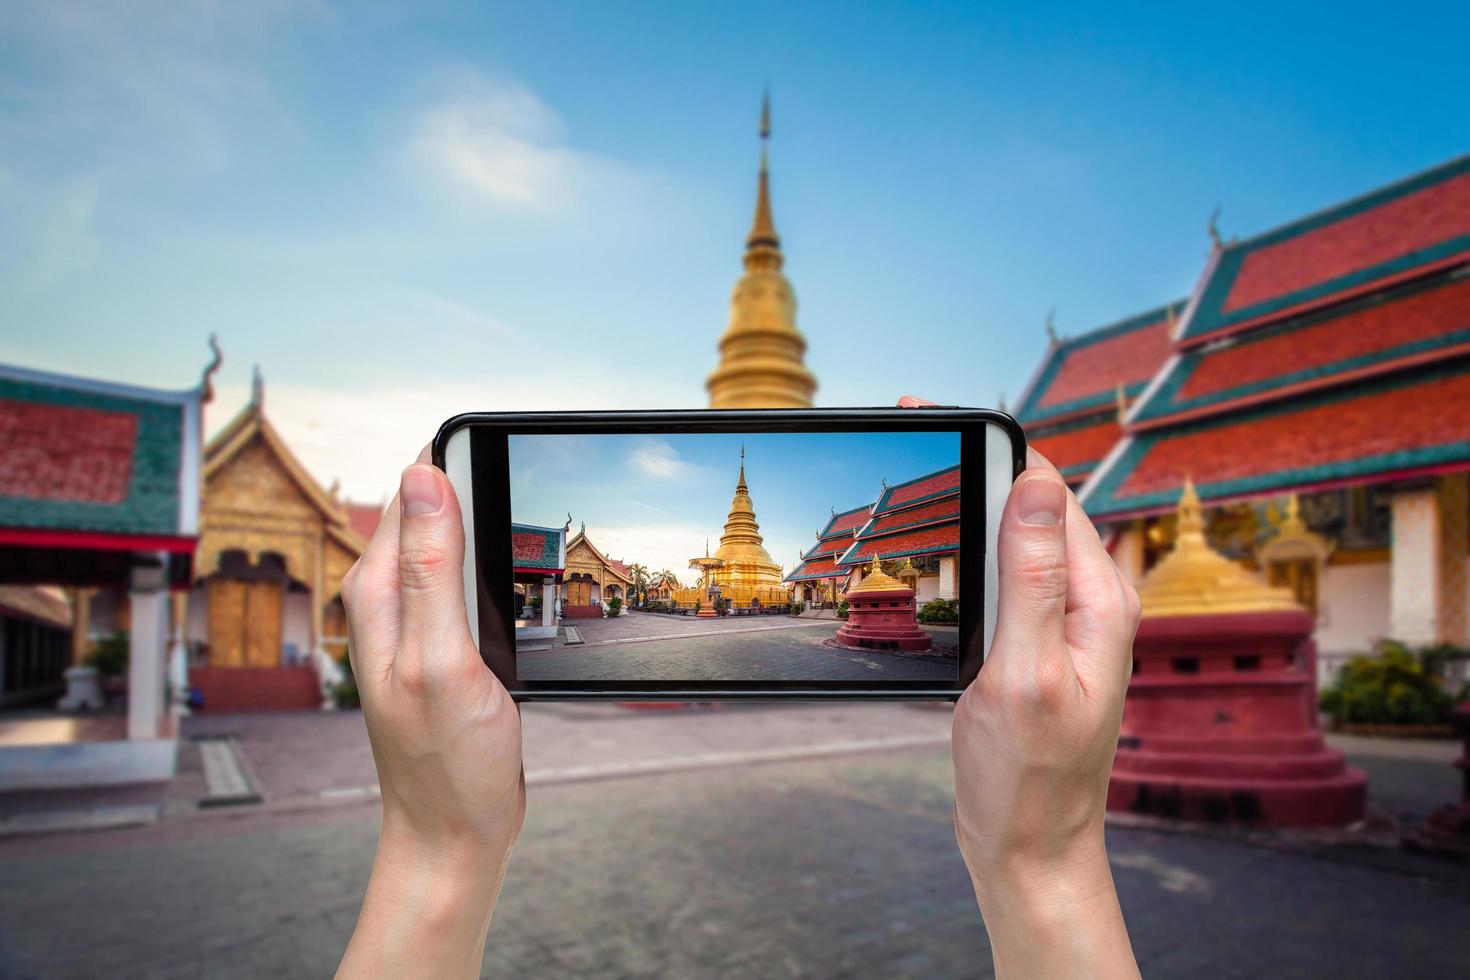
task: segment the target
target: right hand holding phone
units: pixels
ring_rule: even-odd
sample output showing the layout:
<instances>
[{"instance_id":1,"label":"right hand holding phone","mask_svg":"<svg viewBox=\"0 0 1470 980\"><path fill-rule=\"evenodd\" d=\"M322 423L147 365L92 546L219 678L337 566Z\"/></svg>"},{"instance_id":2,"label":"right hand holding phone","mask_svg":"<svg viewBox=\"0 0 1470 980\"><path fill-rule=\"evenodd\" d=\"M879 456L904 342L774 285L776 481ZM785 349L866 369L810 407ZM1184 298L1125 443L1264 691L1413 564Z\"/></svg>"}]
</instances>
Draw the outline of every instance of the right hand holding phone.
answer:
<instances>
[{"instance_id":1,"label":"right hand holding phone","mask_svg":"<svg viewBox=\"0 0 1470 980\"><path fill-rule=\"evenodd\" d=\"M1103 820L1107 790L1131 668L1131 646L1142 609L1137 594L1115 565L1084 512L1052 464L1031 449L1028 468L1013 486L1001 523L998 546L999 595L996 634L986 664L956 705L953 729L957 837L987 923L999 975L1137 975L1114 890L1103 840Z\"/></svg>"}]
</instances>

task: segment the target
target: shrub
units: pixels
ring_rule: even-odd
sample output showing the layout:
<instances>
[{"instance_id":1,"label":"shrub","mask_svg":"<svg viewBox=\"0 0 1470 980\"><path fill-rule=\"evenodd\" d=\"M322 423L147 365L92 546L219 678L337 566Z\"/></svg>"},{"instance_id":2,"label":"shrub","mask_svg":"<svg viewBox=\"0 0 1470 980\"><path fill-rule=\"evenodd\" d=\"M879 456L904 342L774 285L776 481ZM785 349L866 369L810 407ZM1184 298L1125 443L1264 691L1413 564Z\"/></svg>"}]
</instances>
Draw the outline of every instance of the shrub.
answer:
<instances>
[{"instance_id":1,"label":"shrub","mask_svg":"<svg viewBox=\"0 0 1470 980\"><path fill-rule=\"evenodd\" d=\"M848 618L848 601L844 599L837 604L836 611L837 618L844 620Z\"/></svg>"},{"instance_id":2,"label":"shrub","mask_svg":"<svg viewBox=\"0 0 1470 980\"><path fill-rule=\"evenodd\" d=\"M98 641L84 660L84 664L95 668L102 678L121 676L126 673L129 659L129 634L125 631L118 631Z\"/></svg>"},{"instance_id":3,"label":"shrub","mask_svg":"<svg viewBox=\"0 0 1470 980\"><path fill-rule=\"evenodd\" d=\"M622 605L622 598L614 597L607 602L607 616L611 618L617 617L620 613Z\"/></svg>"},{"instance_id":4,"label":"shrub","mask_svg":"<svg viewBox=\"0 0 1470 980\"><path fill-rule=\"evenodd\" d=\"M352 709L360 707L360 695L353 673L349 654L345 651L337 661L343 672L343 679L332 687L331 695L337 707L343 709Z\"/></svg>"},{"instance_id":5,"label":"shrub","mask_svg":"<svg viewBox=\"0 0 1470 980\"><path fill-rule=\"evenodd\" d=\"M937 598L928 601L917 611L916 618L920 623L941 624L957 624L959 620L959 605L958 600L949 600Z\"/></svg>"},{"instance_id":6,"label":"shrub","mask_svg":"<svg viewBox=\"0 0 1470 980\"><path fill-rule=\"evenodd\" d=\"M1416 652L1396 641L1382 641L1377 648L1377 655L1352 656L1339 670L1331 685L1322 691L1319 699L1322 710L1339 723L1424 725L1448 722L1453 702L1436 673L1426 668L1426 661L1441 667L1446 661L1424 651Z\"/></svg>"}]
</instances>

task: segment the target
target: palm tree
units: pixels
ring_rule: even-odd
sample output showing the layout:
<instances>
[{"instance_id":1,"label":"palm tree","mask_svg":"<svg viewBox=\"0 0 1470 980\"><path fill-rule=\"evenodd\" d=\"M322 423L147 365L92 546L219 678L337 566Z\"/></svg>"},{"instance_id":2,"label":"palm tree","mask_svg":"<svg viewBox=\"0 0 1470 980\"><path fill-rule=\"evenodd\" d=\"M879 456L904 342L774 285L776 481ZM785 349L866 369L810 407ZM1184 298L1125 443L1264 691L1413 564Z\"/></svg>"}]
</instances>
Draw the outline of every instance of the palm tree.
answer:
<instances>
[{"instance_id":1,"label":"palm tree","mask_svg":"<svg viewBox=\"0 0 1470 980\"><path fill-rule=\"evenodd\" d=\"M646 598L646 592L649 582L649 569L644 565L636 563L626 566L634 588L635 605L642 606Z\"/></svg>"}]
</instances>

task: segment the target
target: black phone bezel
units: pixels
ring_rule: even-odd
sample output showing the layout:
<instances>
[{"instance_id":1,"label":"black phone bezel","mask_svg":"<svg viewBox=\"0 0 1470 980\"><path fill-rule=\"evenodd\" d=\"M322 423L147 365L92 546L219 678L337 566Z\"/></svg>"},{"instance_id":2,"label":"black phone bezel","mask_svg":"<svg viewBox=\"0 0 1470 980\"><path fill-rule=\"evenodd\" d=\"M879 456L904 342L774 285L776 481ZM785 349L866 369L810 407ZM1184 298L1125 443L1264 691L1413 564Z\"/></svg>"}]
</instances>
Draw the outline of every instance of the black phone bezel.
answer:
<instances>
[{"instance_id":1,"label":"black phone bezel","mask_svg":"<svg viewBox=\"0 0 1470 980\"><path fill-rule=\"evenodd\" d=\"M727 410L644 410L588 412L468 413L452 417L441 426L432 443L432 462L445 469L445 449L453 433L471 426L471 463L480 651L482 658L516 700L688 701L693 700L954 700L977 675L983 660L983 616L965 616L965 609L984 609L986 425L998 426L1010 436L1013 481L1024 470L1026 445L1023 430L1013 417L997 410L938 406L917 408L771 409ZM706 685L688 682L521 681L515 678L515 645L511 579L508 435L517 434L671 433L732 432L958 431L961 436L961 484L966 516L961 522L959 655L955 688L937 687L928 682L724 681ZM980 486L980 494L966 494L965 486Z\"/></svg>"}]
</instances>

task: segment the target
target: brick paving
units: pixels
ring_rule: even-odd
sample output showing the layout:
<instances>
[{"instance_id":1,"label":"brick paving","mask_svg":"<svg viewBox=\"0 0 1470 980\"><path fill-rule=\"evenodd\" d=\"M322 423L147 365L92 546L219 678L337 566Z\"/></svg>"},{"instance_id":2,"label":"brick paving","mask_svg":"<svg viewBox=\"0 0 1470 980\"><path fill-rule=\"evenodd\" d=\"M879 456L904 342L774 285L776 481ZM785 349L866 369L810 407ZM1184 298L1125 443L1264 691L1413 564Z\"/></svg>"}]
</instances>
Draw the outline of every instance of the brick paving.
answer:
<instances>
[{"instance_id":1,"label":"brick paving","mask_svg":"<svg viewBox=\"0 0 1470 980\"><path fill-rule=\"evenodd\" d=\"M526 826L491 930L484 975L713 976L990 976L984 931L952 838L949 754L939 747L533 788ZM0 843L0 974L8 977L177 976L323 976L332 970L351 930L377 838L376 802L282 814L263 809L168 821L146 828ZM1460 936L1470 908L1470 881L1461 867L1440 864L1413 875L1186 834L1112 827L1109 850L1137 954L1146 976L1427 977L1463 975Z\"/></svg>"},{"instance_id":2,"label":"brick paving","mask_svg":"<svg viewBox=\"0 0 1470 980\"><path fill-rule=\"evenodd\" d=\"M517 676L529 680L659 680L682 681L760 680L797 681L866 680L911 680L953 683L957 661L949 657L839 648L830 642L840 624L835 621L796 620L785 617L728 617L712 620L632 612L616 619L578 621L576 627L586 641L584 645L556 645L546 649L522 650L517 659ZM953 629L933 629L940 644L953 644Z\"/></svg>"}]
</instances>

